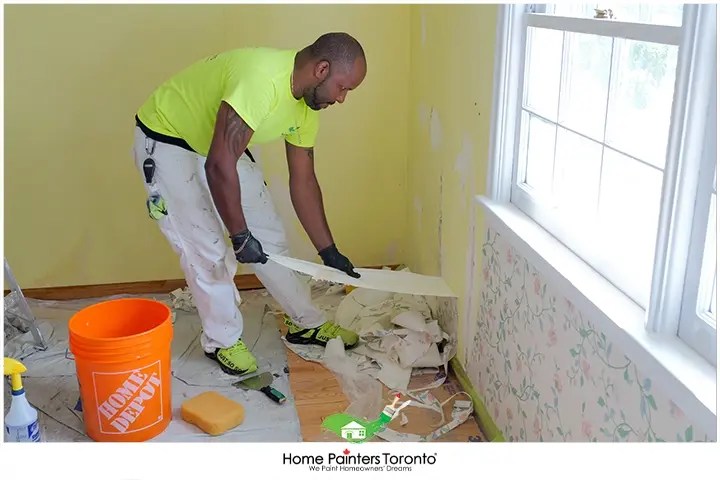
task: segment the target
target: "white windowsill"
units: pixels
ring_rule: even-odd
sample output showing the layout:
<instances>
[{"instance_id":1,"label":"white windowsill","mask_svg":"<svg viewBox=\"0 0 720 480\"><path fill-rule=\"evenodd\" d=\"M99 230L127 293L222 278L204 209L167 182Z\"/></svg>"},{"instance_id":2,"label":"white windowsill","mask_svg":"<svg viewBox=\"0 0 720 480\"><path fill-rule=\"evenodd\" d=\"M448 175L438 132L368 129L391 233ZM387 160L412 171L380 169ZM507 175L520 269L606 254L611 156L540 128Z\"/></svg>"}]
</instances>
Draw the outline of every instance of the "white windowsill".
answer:
<instances>
[{"instance_id":1,"label":"white windowsill","mask_svg":"<svg viewBox=\"0 0 720 480\"><path fill-rule=\"evenodd\" d=\"M510 204L499 203L482 196L477 196L476 200L489 212L488 222L537 268L553 286L584 313L586 319L602 330L643 373L651 378L694 424L703 430L713 442L717 440L716 396L717 386L717 370L677 337L665 338L652 334L645 329L645 311L638 306L545 230L514 206Z\"/></svg>"}]
</instances>

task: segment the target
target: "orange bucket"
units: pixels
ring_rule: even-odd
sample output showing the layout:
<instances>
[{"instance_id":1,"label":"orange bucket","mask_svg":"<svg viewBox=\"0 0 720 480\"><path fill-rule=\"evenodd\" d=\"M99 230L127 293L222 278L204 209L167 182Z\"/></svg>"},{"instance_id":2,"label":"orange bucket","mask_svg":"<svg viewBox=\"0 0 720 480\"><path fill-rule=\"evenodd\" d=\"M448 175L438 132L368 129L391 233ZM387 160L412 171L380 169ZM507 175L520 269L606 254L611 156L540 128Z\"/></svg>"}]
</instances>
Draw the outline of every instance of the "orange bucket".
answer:
<instances>
[{"instance_id":1,"label":"orange bucket","mask_svg":"<svg viewBox=\"0 0 720 480\"><path fill-rule=\"evenodd\" d=\"M69 320L69 347L75 358L76 367L86 431L90 438L99 442L141 442L151 439L164 431L172 419L171 388L171 344L173 336L172 313L168 306L155 300L130 298L102 302L79 311Z\"/></svg>"}]
</instances>

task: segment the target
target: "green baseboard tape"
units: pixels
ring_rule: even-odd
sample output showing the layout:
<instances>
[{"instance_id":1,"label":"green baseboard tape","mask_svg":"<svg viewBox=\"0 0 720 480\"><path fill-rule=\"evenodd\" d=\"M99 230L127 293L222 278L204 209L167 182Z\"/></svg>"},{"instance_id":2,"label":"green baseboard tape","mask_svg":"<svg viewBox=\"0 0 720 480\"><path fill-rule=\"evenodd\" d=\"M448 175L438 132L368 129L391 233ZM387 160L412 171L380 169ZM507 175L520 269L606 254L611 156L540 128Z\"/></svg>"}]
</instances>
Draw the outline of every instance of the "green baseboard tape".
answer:
<instances>
[{"instance_id":1,"label":"green baseboard tape","mask_svg":"<svg viewBox=\"0 0 720 480\"><path fill-rule=\"evenodd\" d=\"M472 400L475 414L480 428L484 436L491 442L504 442L505 440L502 434L494 422L481 399L475 391L468 376L457 357L453 357L449 362L461 386L470 396Z\"/></svg>"}]
</instances>

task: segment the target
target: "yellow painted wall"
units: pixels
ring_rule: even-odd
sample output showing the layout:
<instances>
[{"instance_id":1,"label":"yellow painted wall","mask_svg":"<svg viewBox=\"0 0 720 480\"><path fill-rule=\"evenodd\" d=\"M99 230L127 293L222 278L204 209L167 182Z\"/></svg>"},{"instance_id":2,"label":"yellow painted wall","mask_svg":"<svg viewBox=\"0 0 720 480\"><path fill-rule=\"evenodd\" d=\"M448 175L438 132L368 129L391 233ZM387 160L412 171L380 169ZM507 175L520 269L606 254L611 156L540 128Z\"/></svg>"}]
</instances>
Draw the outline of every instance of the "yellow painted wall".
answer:
<instances>
[{"instance_id":1,"label":"yellow painted wall","mask_svg":"<svg viewBox=\"0 0 720 480\"><path fill-rule=\"evenodd\" d=\"M9 5L5 7L5 221L4 252L23 288L182 278L178 260L145 211L143 187L130 153L135 111L157 85L188 64L208 54L243 45L263 45L300 49L328 30L352 32L364 45L370 63L365 83L343 104L322 113L316 160L330 224L340 249L359 265L394 263L404 258L408 142L410 5L57 5ZM286 185L287 175L282 143L258 151L280 212L296 226L288 229L295 255L318 261L290 206Z\"/></svg>"},{"instance_id":2,"label":"yellow painted wall","mask_svg":"<svg viewBox=\"0 0 720 480\"><path fill-rule=\"evenodd\" d=\"M409 116L410 132L410 154L408 164L408 191L407 204L409 223L409 265L415 272L443 276L453 290L459 294L459 360L464 361L464 321L469 308L467 290L472 257L470 249L477 248L471 227L476 223L479 236L483 222L482 214L474 208L472 196L485 192L493 82L493 69L497 5L414 5L411 10L411 95Z\"/></svg>"}]
</instances>

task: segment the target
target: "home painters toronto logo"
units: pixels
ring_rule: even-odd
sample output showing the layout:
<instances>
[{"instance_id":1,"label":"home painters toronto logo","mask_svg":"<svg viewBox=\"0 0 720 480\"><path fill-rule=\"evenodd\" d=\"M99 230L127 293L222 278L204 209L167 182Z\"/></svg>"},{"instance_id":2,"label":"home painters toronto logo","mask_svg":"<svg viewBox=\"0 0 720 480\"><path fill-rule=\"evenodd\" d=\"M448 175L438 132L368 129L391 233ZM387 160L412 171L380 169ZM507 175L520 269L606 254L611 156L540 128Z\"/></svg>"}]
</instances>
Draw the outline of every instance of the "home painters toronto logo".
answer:
<instances>
[{"instance_id":1,"label":"home painters toronto logo","mask_svg":"<svg viewBox=\"0 0 720 480\"><path fill-rule=\"evenodd\" d=\"M398 413L410 403L410 399L397 407L395 407L401 396L398 394L391 405L387 405L380 414L379 418L373 421L366 421L354 417L345 413L332 414L323 421L322 427L334 433L350 443L362 443L370 439L385 428L385 425L391 421Z\"/></svg>"},{"instance_id":2,"label":"home painters toronto logo","mask_svg":"<svg viewBox=\"0 0 720 480\"><path fill-rule=\"evenodd\" d=\"M400 455L386 452L380 454L364 455L357 453L352 454L350 450L346 448L341 454L328 453L326 457L319 455L303 455L283 454L283 465L298 465L307 466L311 472L356 472L360 471L381 472L412 472L415 466L435 465L437 458L437 454Z\"/></svg>"}]
</instances>

